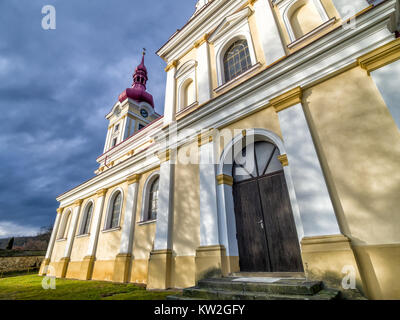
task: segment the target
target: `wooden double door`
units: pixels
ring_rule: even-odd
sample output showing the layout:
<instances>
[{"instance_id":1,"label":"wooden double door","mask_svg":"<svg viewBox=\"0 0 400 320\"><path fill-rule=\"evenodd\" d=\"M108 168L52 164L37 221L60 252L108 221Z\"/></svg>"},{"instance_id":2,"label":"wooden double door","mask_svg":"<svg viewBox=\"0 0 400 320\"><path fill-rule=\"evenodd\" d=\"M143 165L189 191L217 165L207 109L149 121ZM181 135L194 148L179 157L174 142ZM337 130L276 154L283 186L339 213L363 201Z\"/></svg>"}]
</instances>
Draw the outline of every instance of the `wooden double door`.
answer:
<instances>
[{"instance_id":1,"label":"wooden double door","mask_svg":"<svg viewBox=\"0 0 400 320\"><path fill-rule=\"evenodd\" d=\"M244 160L239 164L235 161L233 172L234 180L233 190L240 266L240 270L246 272L302 272L303 268L298 238L290 203L290 199L282 166L278 159L279 151L274 145L267 142L258 142L245 148L242 154Z\"/></svg>"}]
</instances>

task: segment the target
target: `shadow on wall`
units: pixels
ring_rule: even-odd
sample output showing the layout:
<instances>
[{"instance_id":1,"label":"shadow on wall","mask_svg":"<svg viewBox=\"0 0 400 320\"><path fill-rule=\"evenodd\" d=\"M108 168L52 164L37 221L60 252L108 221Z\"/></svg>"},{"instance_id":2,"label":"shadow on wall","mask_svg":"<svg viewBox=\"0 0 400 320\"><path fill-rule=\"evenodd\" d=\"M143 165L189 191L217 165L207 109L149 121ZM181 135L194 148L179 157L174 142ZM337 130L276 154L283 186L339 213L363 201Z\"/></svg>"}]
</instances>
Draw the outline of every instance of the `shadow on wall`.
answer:
<instances>
[{"instance_id":1,"label":"shadow on wall","mask_svg":"<svg viewBox=\"0 0 400 320\"><path fill-rule=\"evenodd\" d=\"M400 190L400 172L398 162L400 155L400 139L392 118L371 79L361 69L356 68L323 83L305 92L303 100L305 109L314 137L335 204L335 208L342 208L338 218L344 234L350 238L354 247L362 278L369 296L373 298L392 298L400 293L393 288L398 282L400 247L392 244L399 243L398 229L400 224L400 217L397 213L400 201L396 190Z\"/></svg>"}]
</instances>

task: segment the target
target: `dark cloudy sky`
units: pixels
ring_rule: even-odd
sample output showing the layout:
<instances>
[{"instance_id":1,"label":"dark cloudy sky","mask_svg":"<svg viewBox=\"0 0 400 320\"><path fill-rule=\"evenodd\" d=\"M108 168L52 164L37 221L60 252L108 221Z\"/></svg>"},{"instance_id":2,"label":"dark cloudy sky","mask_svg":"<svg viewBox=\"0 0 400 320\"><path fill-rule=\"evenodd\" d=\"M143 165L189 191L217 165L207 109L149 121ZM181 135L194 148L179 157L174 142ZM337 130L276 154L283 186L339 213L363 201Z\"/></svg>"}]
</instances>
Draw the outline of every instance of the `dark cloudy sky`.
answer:
<instances>
[{"instance_id":1,"label":"dark cloudy sky","mask_svg":"<svg viewBox=\"0 0 400 320\"><path fill-rule=\"evenodd\" d=\"M155 53L177 29L183 26L194 11L196 0L1 0L0 5L0 108L1 112L0 145L0 237L35 234L40 227L52 224L55 217L57 205L56 196L90 178L97 167L95 159L101 154L108 124L104 117L116 101L118 96L132 81L131 74L139 62L142 46L147 48L146 64L149 71L148 90L154 95L157 112L163 113L165 81L164 63ZM43 16L41 12L43 6L49 4L56 8L56 30L43 30L41 24Z\"/></svg>"}]
</instances>

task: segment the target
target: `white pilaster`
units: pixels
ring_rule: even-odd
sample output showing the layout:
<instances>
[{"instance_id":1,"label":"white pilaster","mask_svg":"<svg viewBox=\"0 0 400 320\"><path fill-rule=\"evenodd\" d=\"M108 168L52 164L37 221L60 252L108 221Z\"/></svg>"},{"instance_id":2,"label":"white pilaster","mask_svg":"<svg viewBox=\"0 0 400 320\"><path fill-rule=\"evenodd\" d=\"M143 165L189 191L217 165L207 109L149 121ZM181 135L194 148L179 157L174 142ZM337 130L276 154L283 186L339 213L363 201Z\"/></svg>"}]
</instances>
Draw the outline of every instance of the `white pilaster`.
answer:
<instances>
[{"instance_id":1,"label":"white pilaster","mask_svg":"<svg viewBox=\"0 0 400 320\"><path fill-rule=\"evenodd\" d=\"M209 61L209 52L208 43L209 42L205 41L197 47L198 74L197 72L198 77L197 79L198 85L198 100L199 104L203 104L211 99L211 85Z\"/></svg>"},{"instance_id":2,"label":"white pilaster","mask_svg":"<svg viewBox=\"0 0 400 320\"><path fill-rule=\"evenodd\" d=\"M98 239L99 234L100 230L102 214L103 213L105 197L107 190L103 189L97 193L97 197L93 219L93 222L91 227L89 243L86 256L94 256L96 251Z\"/></svg>"},{"instance_id":3,"label":"white pilaster","mask_svg":"<svg viewBox=\"0 0 400 320\"><path fill-rule=\"evenodd\" d=\"M234 203L232 186L233 180L230 176L232 182L227 182L226 179L219 179L217 188L218 196L218 207L219 213L218 215L219 219L218 224L219 236L219 240L221 245L225 246L227 256L239 256L237 241L236 236L236 227L235 218Z\"/></svg>"},{"instance_id":4,"label":"white pilaster","mask_svg":"<svg viewBox=\"0 0 400 320\"><path fill-rule=\"evenodd\" d=\"M126 139L127 138L128 130L129 120L128 116L125 116L122 122L121 135L121 140L119 141L122 141Z\"/></svg>"},{"instance_id":5,"label":"white pilaster","mask_svg":"<svg viewBox=\"0 0 400 320\"><path fill-rule=\"evenodd\" d=\"M210 246L219 244L218 217L217 194L216 169L216 153L214 141L208 141L209 137L203 137L207 140L205 144L201 145L199 149L200 155L200 162L199 166L200 176L200 246Z\"/></svg>"},{"instance_id":6,"label":"white pilaster","mask_svg":"<svg viewBox=\"0 0 400 320\"><path fill-rule=\"evenodd\" d=\"M49 242L45 257L45 259L50 259L54 246L54 245L58 231L61 219L62 210L60 207L57 211L57 213L53 228L51 236Z\"/></svg>"},{"instance_id":7,"label":"white pilaster","mask_svg":"<svg viewBox=\"0 0 400 320\"><path fill-rule=\"evenodd\" d=\"M137 200L138 192L139 176L135 175L128 179L128 192L126 202L126 206L124 218L124 222L122 230L120 245L120 249L119 254L129 254L132 252L132 248L134 233L134 229L136 217Z\"/></svg>"},{"instance_id":8,"label":"white pilaster","mask_svg":"<svg viewBox=\"0 0 400 320\"><path fill-rule=\"evenodd\" d=\"M332 1L342 20L344 20L352 17L361 11L369 6L369 4L367 0L354 0L350 1L346 0L332 0Z\"/></svg>"},{"instance_id":9,"label":"white pilaster","mask_svg":"<svg viewBox=\"0 0 400 320\"><path fill-rule=\"evenodd\" d=\"M400 128L400 92L398 83L398 79L400 79L400 60L397 61L373 71L370 73L384 100L398 128Z\"/></svg>"},{"instance_id":10,"label":"white pilaster","mask_svg":"<svg viewBox=\"0 0 400 320\"><path fill-rule=\"evenodd\" d=\"M175 102L176 104L176 82L175 78L176 68L176 60L170 64L166 67L167 76L165 96L164 119L164 125L167 125L175 121L176 109Z\"/></svg>"},{"instance_id":11,"label":"white pilaster","mask_svg":"<svg viewBox=\"0 0 400 320\"><path fill-rule=\"evenodd\" d=\"M159 196L158 201L158 205L156 230L154 246L154 250L158 250L171 249L171 236L170 231L173 224L173 202L174 178L175 164L172 163L168 152L162 156L160 168Z\"/></svg>"},{"instance_id":12,"label":"white pilaster","mask_svg":"<svg viewBox=\"0 0 400 320\"><path fill-rule=\"evenodd\" d=\"M265 60L267 65L271 64L277 60L285 56L285 52L283 43L279 33L276 20L275 20L269 0L257 0L254 5L256 24L264 54Z\"/></svg>"},{"instance_id":13,"label":"white pilaster","mask_svg":"<svg viewBox=\"0 0 400 320\"><path fill-rule=\"evenodd\" d=\"M75 203L75 208L74 208L70 226L66 245L64 254L64 258L69 258L71 254L73 244L75 236L80 213L82 201L80 200Z\"/></svg>"},{"instance_id":14,"label":"white pilaster","mask_svg":"<svg viewBox=\"0 0 400 320\"><path fill-rule=\"evenodd\" d=\"M278 113L281 129L289 163L290 171L292 175L294 187L301 215L305 236L334 235L341 233L338 224L321 167L303 110L302 105L300 103L283 110Z\"/></svg>"},{"instance_id":15,"label":"white pilaster","mask_svg":"<svg viewBox=\"0 0 400 320\"><path fill-rule=\"evenodd\" d=\"M109 128L107 132L106 138L106 142L105 143L103 153L104 153L109 149L110 141L112 132L113 131Z\"/></svg>"}]
</instances>

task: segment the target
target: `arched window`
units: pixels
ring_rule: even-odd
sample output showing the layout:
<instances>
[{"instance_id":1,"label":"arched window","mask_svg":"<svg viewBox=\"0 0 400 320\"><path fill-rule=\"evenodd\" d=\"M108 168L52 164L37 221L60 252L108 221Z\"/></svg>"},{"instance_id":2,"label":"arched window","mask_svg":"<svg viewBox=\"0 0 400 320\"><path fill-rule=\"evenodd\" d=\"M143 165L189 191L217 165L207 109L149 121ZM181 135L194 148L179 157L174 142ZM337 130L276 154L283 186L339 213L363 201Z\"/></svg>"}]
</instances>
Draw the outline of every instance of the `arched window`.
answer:
<instances>
[{"instance_id":1,"label":"arched window","mask_svg":"<svg viewBox=\"0 0 400 320\"><path fill-rule=\"evenodd\" d=\"M297 39L305 35L319 26L323 23L316 7L313 2L307 1L293 12L291 16L290 21L294 33L296 38Z\"/></svg>"},{"instance_id":2,"label":"arched window","mask_svg":"<svg viewBox=\"0 0 400 320\"><path fill-rule=\"evenodd\" d=\"M180 110L181 108L181 110L193 104L196 100L194 82L190 77L182 86Z\"/></svg>"},{"instance_id":3,"label":"arched window","mask_svg":"<svg viewBox=\"0 0 400 320\"><path fill-rule=\"evenodd\" d=\"M232 173L235 182L240 182L271 174L283 170L282 165L278 159L279 154L279 149L271 143L263 141L248 145L236 156Z\"/></svg>"},{"instance_id":4,"label":"arched window","mask_svg":"<svg viewBox=\"0 0 400 320\"><path fill-rule=\"evenodd\" d=\"M226 52L223 59L224 70L225 82L227 82L233 79L244 72L251 68L252 65L251 60L248 44L246 40L242 39L243 40L238 40L233 43Z\"/></svg>"},{"instance_id":5,"label":"arched window","mask_svg":"<svg viewBox=\"0 0 400 320\"><path fill-rule=\"evenodd\" d=\"M110 202L109 211L107 218L106 226L105 229L113 229L119 227L120 217L122 205L122 192L118 191L114 193L114 194L111 198Z\"/></svg>"},{"instance_id":6,"label":"arched window","mask_svg":"<svg viewBox=\"0 0 400 320\"><path fill-rule=\"evenodd\" d=\"M66 211L68 212L63 213L62 219L58 233L57 239L58 238L59 240L63 239L65 239L67 238L69 223L70 225L71 210Z\"/></svg>"},{"instance_id":7,"label":"arched window","mask_svg":"<svg viewBox=\"0 0 400 320\"><path fill-rule=\"evenodd\" d=\"M89 234L90 224L93 212L93 203L91 202L89 202L84 211L84 214L82 218L80 233L78 234L82 235Z\"/></svg>"},{"instance_id":8,"label":"arched window","mask_svg":"<svg viewBox=\"0 0 400 320\"><path fill-rule=\"evenodd\" d=\"M329 17L321 1L322 0L294 0L285 4L282 2L283 7L280 9L283 13L283 19L289 35L290 41L294 42L295 40L303 37L310 33L317 28L330 21L334 22L334 19L329 20Z\"/></svg>"},{"instance_id":9,"label":"arched window","mask_svg":"<svg viewBox=\"0 0 400 320\"><path fill-rule=\"evenodd\" d=\"M147 179L143 189L142 207L141 216L141 222L153 221L157 219L158 204L159 194L159 172L155 172L150 175Z\"/></svg>"},{"instance_id":10,"label":"arched window","mask_svg":"<svg viewBox=\"0 0 400 320\"><path fill-rule=\"evenodd\" d=\"M158 204L159 188L159 178L156 178L153 182L150 189L149 194L148 214L148 220L155 220L157 217Z\"/></svg>"}]
</instances>

